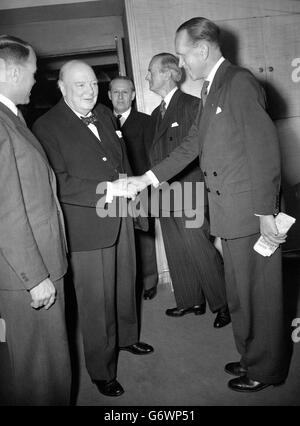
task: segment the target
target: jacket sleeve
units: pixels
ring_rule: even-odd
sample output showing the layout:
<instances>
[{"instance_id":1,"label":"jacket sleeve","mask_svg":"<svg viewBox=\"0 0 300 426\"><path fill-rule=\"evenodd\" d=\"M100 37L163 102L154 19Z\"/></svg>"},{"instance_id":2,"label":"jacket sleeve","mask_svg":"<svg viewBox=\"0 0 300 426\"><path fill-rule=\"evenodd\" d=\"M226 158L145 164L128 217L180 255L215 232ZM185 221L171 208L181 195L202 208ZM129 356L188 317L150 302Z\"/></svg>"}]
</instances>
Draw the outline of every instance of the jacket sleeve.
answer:
<instances>
[{"instance_id":1,"label":"jacket sleeve","mask_svg":"<svg viewBox=\"0 0 300 426\"><path fill-rule=\"evenodd\" d=\"M0 249L3 257L17 275L24 286L28 290L37 285L49 276L48 271L44 263L38 247L26 212L16 158L11 139L5 128L1 125L0 130Z\"/></svg>"},{"instance_id":2,"label":"jacket sleeve","mask_svg":"<svg viewBox=\"0 0 300 426\"><path fill-rule=\"evenodd\" d=\"M160 182L163 182L168 180L179 173L181 171L196 158L199 156L200 151L199 122L201 114L201 104L199 104L199 108L195 119L186 137L184 137L181 144L176 148L162 161L158 165L154 166L151 170L155 175Z\"/></svg>"},{"instance_id":3,"label":"jacket sleeve","mask_svg":"<svg viewBox=\"0 0 300 426\"><path fill-rule=\"evenodd\" d=\"M231 96L230 100L231 110L233 117L236 121L241 132L241 139L244 145L244 151L247 157L247 162L253 196L253 201L255 213L263 215L278 213L279 195L281 172L279 143L276 129L274 124L265 110L265 97L263 89L250 72L243 71L236 74L231 83L230 92Z\"/></svg>"}]
</instances>

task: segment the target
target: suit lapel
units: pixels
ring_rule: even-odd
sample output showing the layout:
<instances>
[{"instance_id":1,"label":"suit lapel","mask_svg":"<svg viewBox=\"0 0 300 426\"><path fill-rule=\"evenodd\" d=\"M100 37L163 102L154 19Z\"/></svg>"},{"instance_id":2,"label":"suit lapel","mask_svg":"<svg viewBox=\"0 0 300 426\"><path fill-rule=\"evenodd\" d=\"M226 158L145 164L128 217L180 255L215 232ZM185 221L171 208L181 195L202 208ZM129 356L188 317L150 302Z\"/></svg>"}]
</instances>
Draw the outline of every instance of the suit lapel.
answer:
<instances>
[{"instance_id":1,"label":"suit lapel","mask_svg":"<svg viewBox=\"0 0 300 426\"><path fill-rule=\"evenodd\" d=\"M172 123L171 122L174 116L174 112L176 108L178 101L179 96L180 97L181 93L179 89L174 93L172 97L165 114L164 118L160 121L159 126L158 123L158 119L157 120L157 126L154 139L156 140L160 139L162 135L166 132ZM158 118L160 118L159 108L158 110Z\"/></svg>"},{"instance_id":2,"label":"suit lapel","mask_svg":"<svg viewBox=\"0 0 300 426\"><path fill-rule=\"evenodd\" d=\"M0 101L0 109L6 116L8 121L12 122L11 123L18 131L24 138L27 142L31 144L39 153L42 157L45 162L49 165L46 155L40 143L39 142L28 128L25 123L18 118L12 111L3 104Z\"/></svg>"},{"instance_id":3,"label":"suit lapel","mask_svg":"<svg viewBox=\"0 0 300 426\"><path fill-rule=\"evenodd\" d=\"M171 126L174 115L176 115L175 112L178 102L178 100L181 94L181 92L178 88L172 97L165 114L164 118L159 123L160 116L159 107L155 113L157 114L156 123L156 129L154 137L154 143L161 138L161 137L168 129Z\"/></svg>"},{"instance_id":4,"label":"suit lapel","mask_svg":"<svg viewBox=\"0 0 300 426\"><path fill-rule=\"evenodd\" d=\"M206 140L205 136L212 119L215 116L221 89L223 85L224 81L226 81L226 75L231 65L229 61L225 60L221 65L217 71L214 78L208 95L206 101L205 106L202 110L199 126L200 142L200 149L202 149L205 140Z\"/></svg>"},{"instance_id":5,"label":"suit lapel","mask_svg":"<svg viewBox=\"0 0 300 426\"><path fill-rule=\"evenodd\" d=\"M120 146L120 142L115 130L113 119L112 117L108 117L104 114L99 114L97 110L94 110L95 113L98 119L96 126L101 140L100 144L106 153L109 154L109 158L112 163L114 168L119 168L122 163L123 158L122 157L122 150Z\"/></svg>"}]
</instances>

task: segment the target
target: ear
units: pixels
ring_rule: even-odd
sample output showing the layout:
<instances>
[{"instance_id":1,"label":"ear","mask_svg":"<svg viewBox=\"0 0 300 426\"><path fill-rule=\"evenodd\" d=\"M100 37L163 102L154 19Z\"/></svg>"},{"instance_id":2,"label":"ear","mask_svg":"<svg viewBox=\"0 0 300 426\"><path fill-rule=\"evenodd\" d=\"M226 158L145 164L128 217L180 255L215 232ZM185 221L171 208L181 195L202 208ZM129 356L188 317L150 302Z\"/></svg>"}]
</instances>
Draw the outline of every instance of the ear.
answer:
<instances>
[{"instance_id":1,"label":"ear","mask_svg":"<svg viewBox=\"0 0 300 426\"><path fill-rule=\"evenodd\" d=\"M203 60L206 60L208 58L209 54L209 47L208 43L203 42L199 42L199 52Z\"/></svg>"},{"instance_id":2,"label":"ear","mask_svg":"<svg viewBox=\"0 0 300 426\"><path fill-rule=\"evenodd\" d=\"M131 101L133 101L134 100L136 95L135 91L132 91L131 97Z\"/></svg>"},{"instance_id":3,"label":"ear","mask_svg":"<svg viewBox=\"0 0 300 426\"><path fill-rule=\"evenodd\" d=\"M21 68L19 65L13 64L9 64L5 63L5 82L11 82L12 84L16 84L20 81L21 77Z\"/></svg>"},{"instance_id":4,"label":"ear","mask_svg":"<svg viewBox=\"0 0 300 426\"><path fill-rule=\"evenodd\" d=\"M64 98L66 94L65 86L62 80L58 80L58 86L63 96Z\"/></svg>"},{"instance_id":5,"label":"ear","mask_svg":"<svg viewBox=\"0 0 300 426\"><path fill-rule=\"evenodd\" d=\"M111 93L110 89L109 91L108 89L108 96L110 100L112 100Z\"/></svg>"}]
</instances>

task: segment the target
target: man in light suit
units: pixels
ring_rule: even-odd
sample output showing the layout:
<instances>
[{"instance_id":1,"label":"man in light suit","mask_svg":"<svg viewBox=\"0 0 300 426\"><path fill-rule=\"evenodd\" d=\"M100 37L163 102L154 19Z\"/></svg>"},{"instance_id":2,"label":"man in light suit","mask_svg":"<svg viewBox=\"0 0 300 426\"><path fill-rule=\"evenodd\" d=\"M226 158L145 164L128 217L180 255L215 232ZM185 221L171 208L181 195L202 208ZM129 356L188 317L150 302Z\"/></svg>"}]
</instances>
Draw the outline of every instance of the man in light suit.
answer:
<instances>
[{"instance_id":1,"label":"man in light suit","mask_svg":"<svg viewBox=\"0 0 300 426\"><path fill-rule=\"evenodd\" d=\"M132 80L125 76L120 76L115 78L110 82L108 95L113 105L113 112L116 118L117 124L122 133L122 137L125 143L128 157L133 174L143 174L150 166L149 159L150 129L150 117L146 114L136 111L132 106L135 96L135 89ZM144 299L151 299L156 296L158 280L158 276L155 247L155 225L154 218L149 218L149 230L146 232L140 230L136 230L137 279L137 283L144 288Z\"/></svg>"},{"instance_id":2,"label":"man in light suit","mask_svg":"<svg viewBox=\"0 0 300 426\"><path fill-rule=\"evenodd\" d=\"M69 405L71 379L69 353L65 326L64 311L63 277L67 269L66 248L62 213L56 195L56 186L55 177L40 144L27 127L16 105L28 103L36 69L36 56L31 46L22 40L8 36L0 36L0 315L6 326L6 341L8 346L11 369L12 384L0 382L1 395L10 388L12 393L6 402L13 405ZM0 358L0 369L5 365Z\"/></svg>"},{"instance_id":3,"label":"man in light suit","mask_svg":"<svg viewBox=\"0 0 300 426\"><path fill-rule=\"evenodd\" d=\"M205 313L206 298L212 312L218 312L214 324L214 328L221 328L230 323L230 317L227 305L225 287L224 272L219 255L209 238L209 225L205 216L201 227L190 228L185 225L191 213L186 211L187 207L180 203L177 208L176 201L170 203L170 208L168 212L164 211L164 206L160 205L160 220L165 248L177 306L166 310L167 316L178 317L190 313L200 315ZM162 98L162 103L151 114L151 141L150 158L151 166L155 166L162 160L177 146L188 132L199 109L199 99L183 92L177 86L182 77L182 71L178 65L178 59L170 53L161 53L154 56L150 62L146 79L149 83L149 89ZM206 194L203 201L197 205L196 200L196 182L203 182L203 175L199 166L199 160L197 159L167 183L179 182L181 186L183 195L186 184L192 184L191 197L191 206L195 206L199 210L206 210L207 205ZM162 105L164 110L162 115Z\"/></svg>"},{"instance_id":4,"label":"man in light suit","mask_svg":"<svg viewBox=\"0 0 300 426\"><path fill-rule=\"evenodd\" d=\"M269 243L282 244L287 236L279 233L274 218L279 209L280 169L280 157L278 140L275 127L265 110L264 92L252 74L247 70L233 65L223 58L220 48L219 29L214 23L204 18L193 18L180 26L176 32L175 45L180 61L193 80L204 79L202 94L203 112L199 113L187 137L167 158L134 182L140 190L148 184L165 181L185 167L200 154L200 165L204 173L208 194L211 234L222 238L227 294L236 345L241 357L239 362L228 363L225 367L225 372L238 377L228 382L229 389L242 392L256 392L273 384L281 383L287 377L289 356L285 339L283 319L281 267L281 251L279 247L272 256L266 258L254 251L253 246L261 234Z\"/></svg>"},{"instance_id":5,"label":"man in light suit","mask_svg":"<svg viewBox=\"0 0 300 426\"><path fill-rule=\"evenodd\" d=\"M98 83L93 69L84 62L75 60L67 62L61 69L58 84L63 96L59 103L36 121L33 130L41 142L58 179L58 193L66 219L67 236L71 253L70 260L77 301L87 369L92 380L102 394L115 397L121 395L124 391L120 383L116 380L117 368L118 348L125 350L137 355L150 354L154 349L149 345L138 341L138 332L135 295L135 251L133 221L129 215L119 216L117 208L114 215L106 214L106 203L100 212L98 200L105 198L97 189L98 185L107 188L106 200L111 201L123 195L121 182L110 183L122 174L129 174L130 170L123 141L115 130L113 115L108 108L100 104L94 109L98 95Z\"/></svg>"}]
</instances>

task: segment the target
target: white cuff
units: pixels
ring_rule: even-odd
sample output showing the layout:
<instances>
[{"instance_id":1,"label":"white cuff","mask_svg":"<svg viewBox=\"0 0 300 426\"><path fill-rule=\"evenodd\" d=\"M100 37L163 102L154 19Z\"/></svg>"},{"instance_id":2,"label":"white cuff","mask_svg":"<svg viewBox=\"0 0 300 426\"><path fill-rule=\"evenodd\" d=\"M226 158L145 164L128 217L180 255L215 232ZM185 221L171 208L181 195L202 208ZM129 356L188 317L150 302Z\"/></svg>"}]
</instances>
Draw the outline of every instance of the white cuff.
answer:
<instances>
[{"instance_id":1,"label":"white cuff","mask_svg":"<svg viewBox=\"0 0 300 426\"><path fill-rule=\"evenodd\" d=\"M113 194L112 186L112 182L107 182L107 186L106 199L106 203L110 203L112 202L114 197Z\"/></svg>"},{"instance_id":2,"label":"white cuff","mask_svg":"<svg viewBox=\"0 0 300 426\"><path fill-rule=\"evenodd\" d=\"M153 188L157 188L160 184L159 180L157 178L154 173L150 170L145 173L149 178L151 180L151 184L155 187Z\"/></svg>"}]
</instances>

